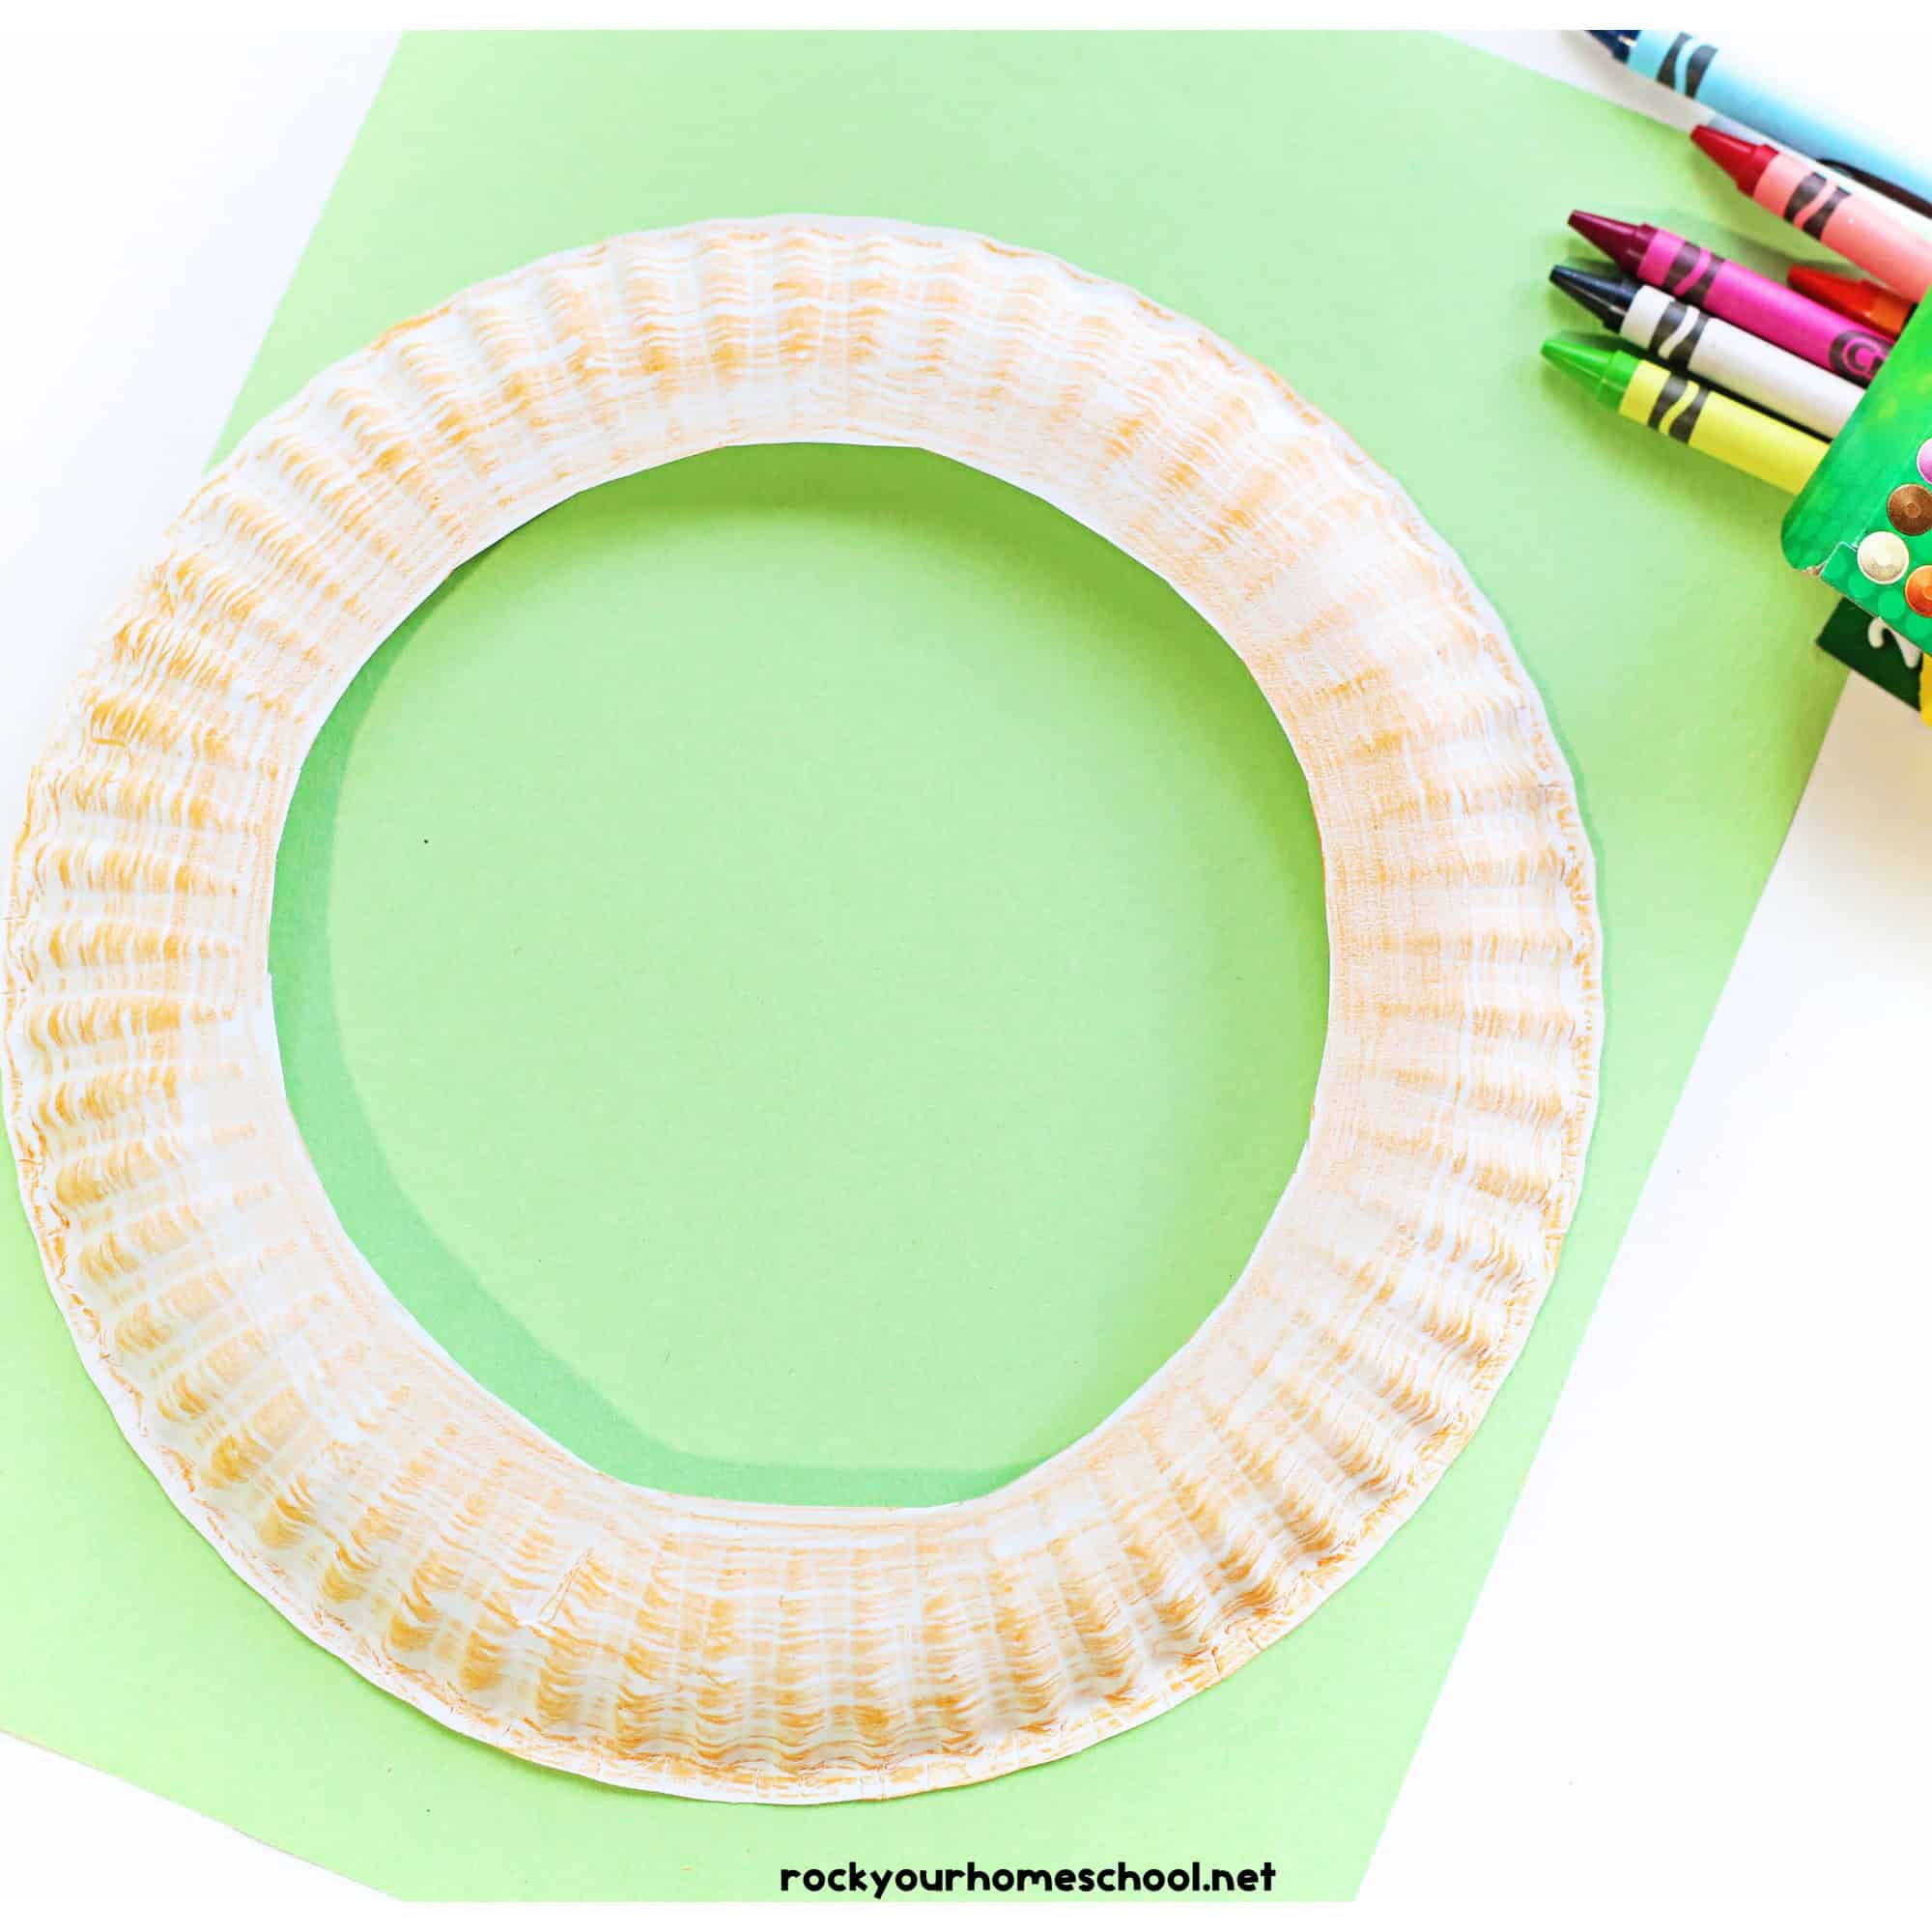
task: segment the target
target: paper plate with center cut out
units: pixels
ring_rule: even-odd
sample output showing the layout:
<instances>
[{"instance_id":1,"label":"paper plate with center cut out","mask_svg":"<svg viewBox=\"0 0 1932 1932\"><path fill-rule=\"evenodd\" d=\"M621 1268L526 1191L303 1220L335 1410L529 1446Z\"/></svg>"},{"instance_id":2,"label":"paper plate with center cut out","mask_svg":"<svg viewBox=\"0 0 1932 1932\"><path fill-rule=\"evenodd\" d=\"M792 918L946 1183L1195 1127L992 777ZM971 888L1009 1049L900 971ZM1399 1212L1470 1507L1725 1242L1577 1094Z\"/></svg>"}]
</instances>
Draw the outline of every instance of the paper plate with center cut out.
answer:
<instances>
[{"instance_id":1,"label":"paper plate with center cut out","mask_svg":"<svg viewBox=\"0 0 1932 1932\"><path fill-rule=\"evenodd\" d=\"M1416 1504L1469 1434L1526 1335L1577 1199L1595 1090L1601 1007L1591 858L1568 770L1500 624L1404 494L1284 384L1192 323L1059 262L962 233L790 217L624 237L471 289L327 371L213 471L111 617L37 767L12 874L5 958L6 1115L42 1259L80 1352L133 1448L241 1577L355 1670L453 1727L538 1761L625 1785L714 1798L810 1803L952 1786L1062 1755L1151 1718L1255 1655L1332 1592ZM917 445L990 471L1061 506L1163 576L1214 625L1258 679L1304 766L1322 840L1331 949L1330 1026L1310 1140L1254 1256L1208 1321L1154 1378L1088 1436L993 1495L932 1509L779 1508L630 1487L574 1458L460 1371L403 1310L346 1236L309 1164L283 1094L266 970L275 849L299 765L333 702L396 624L461 562L572 493L695 451L780 440Z\"/></svg>"}]
</instances>

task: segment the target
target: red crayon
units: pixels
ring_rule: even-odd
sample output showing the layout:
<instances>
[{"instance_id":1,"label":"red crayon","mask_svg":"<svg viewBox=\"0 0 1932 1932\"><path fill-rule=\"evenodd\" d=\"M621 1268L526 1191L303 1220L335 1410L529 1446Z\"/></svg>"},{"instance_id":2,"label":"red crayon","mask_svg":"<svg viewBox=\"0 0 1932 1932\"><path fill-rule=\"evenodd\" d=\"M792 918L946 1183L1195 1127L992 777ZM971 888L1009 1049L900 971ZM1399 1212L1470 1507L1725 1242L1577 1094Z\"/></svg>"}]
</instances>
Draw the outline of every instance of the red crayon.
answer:
<instances>
[{"instance_id":1,"label":"red crayon","mask_svg":"<svg viewBox=\"0 0 1932 1932\"><path fill-rule=\"evenodd\" d=\"M1868 384L1892 347L1888 338L1673 233L1650 224L1634 224L1578 211L1570 215L1570 226L1637 279L1858 384Z\"/></svg>"},{"instance_id":2,"label":"red crayon","mask_svg":"<svg viewBox=\"0 0 1932 1932\"><path fill-rule=\"evenodd\" d=\"M1887 335L1897 337L1915 311L1913 304L1877 284L1806 265L1793 265L1786 273L1790 286L1807 298Z\"/></svg>"}]
</instances>

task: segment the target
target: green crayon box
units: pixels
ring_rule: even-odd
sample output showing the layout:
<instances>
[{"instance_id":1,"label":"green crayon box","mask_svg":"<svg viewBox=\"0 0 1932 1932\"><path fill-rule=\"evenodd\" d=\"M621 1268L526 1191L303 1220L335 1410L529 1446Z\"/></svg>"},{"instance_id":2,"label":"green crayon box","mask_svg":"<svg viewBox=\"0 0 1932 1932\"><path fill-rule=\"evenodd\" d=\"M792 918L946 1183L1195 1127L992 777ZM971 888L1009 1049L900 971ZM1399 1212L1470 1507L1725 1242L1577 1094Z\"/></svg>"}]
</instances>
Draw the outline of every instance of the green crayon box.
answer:
<instances>
[{"instance_id":1,"label":"green crayon box","mask_svg":"<svg viewBox=\"0 0 1932 1932\"><path fill-rule=\"evenodd\" d=\"M1924 675L1926 661L1920 649L1861 608L1849 602L1838 603L1816 641L1820 648L1921 714L1928 715L1927 699L1932 696Z\"/></svg>"},{"instance_id":2,"label":"green crayon box","mask_svg":"<svg viewBox=\"0 0 1932 1932\"><path fill-rule=\"evenodd\" d=\"M1909 645L1912 658L1932 647L1932 324L1926 303L1912 319L1864 396L1786 515L1781 532L1784 554L1793 567L1816 575Z\"/></svg>"}]
</instances>

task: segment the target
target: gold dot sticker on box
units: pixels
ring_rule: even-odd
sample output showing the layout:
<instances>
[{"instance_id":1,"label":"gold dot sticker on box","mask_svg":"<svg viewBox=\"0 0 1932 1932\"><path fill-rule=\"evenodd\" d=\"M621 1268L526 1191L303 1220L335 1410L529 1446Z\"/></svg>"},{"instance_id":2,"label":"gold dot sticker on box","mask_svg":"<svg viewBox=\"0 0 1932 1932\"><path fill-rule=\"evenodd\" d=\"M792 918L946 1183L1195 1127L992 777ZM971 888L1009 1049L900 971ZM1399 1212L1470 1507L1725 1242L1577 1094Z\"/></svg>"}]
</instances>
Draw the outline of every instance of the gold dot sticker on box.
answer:
<instances>
[{"instance_id":1,"label":"gold dot sticker on box","mask_svg":"<svg viewBox=\"0 0 1932 1932\"><path fill-rule=\"evenodd\" d=\"M1904 484L1893 490L1888 499L1887 516L1894 529L1907 536L1921 534L1932 528L1932 490L1918 484Z\"/></svg>"},{"instance_id":2,"label":"gold dot sticker on box","mask_svg":"<svg viewBox=\"0 0 1932 1932\"><path fill-rule=\"evenodd\" d=\"M1859 566L1867 579L1878 583L1893 583L1904 574L1910 561L1907 547L1899 536L1888 529L1868 533L1860 544L1857 554Z\"/></svg>"}]
</instances>

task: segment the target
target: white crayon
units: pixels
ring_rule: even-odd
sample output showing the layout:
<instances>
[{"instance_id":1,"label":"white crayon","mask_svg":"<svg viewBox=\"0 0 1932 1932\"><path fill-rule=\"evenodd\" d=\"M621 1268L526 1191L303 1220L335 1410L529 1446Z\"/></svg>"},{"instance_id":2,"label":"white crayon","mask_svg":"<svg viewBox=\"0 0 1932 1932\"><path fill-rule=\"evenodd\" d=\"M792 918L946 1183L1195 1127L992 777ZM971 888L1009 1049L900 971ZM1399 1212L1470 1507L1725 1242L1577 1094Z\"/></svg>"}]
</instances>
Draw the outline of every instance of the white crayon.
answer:
<instances>
[{"instance_id":1,"label":"white crayon","mask_svg":"<svg viewBox=\"0 0 1932 1932\"><path fill-rule=\"evenodd\" d=\"M1829 439L1839 431L1866 391L1842 378L1648 285L1640 287L1619 326L1620 336L1648 354Z\"/></svg>"}]
</instances>

